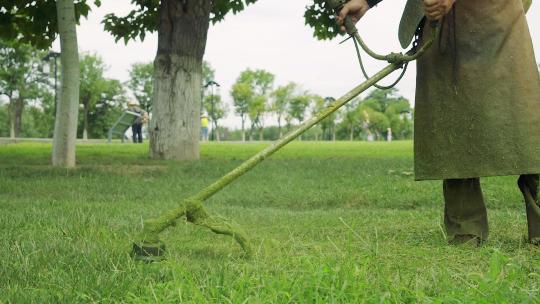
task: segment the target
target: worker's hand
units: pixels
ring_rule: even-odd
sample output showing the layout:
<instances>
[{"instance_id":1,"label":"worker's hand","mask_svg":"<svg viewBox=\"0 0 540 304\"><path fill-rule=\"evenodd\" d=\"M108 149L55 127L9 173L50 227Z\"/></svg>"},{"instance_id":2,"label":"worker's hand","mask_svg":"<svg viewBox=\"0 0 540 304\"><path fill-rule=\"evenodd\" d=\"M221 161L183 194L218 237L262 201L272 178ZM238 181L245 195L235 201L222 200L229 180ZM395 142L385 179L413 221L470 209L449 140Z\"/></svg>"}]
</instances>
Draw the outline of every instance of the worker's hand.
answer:
<instances>
[{"instance_id":1,"label":"worker's hand","mask_svg":"<svg viewBox=\"0 0 540 304\"><path fill-rule=\"evenodd\" d=\"M343 26L346 15L347 17L348 15L355 24L359 21L370 8L366 0L351 0L344 5L337 18L338 23L342 32L345 32L345 27Z\"/></svg>"},{"instance_id":2,"label":"worker's hand","mask_svg":"<svg viewBox=\"0 0 540 304\"><path fill-rule=\"evenodd\" d=\"M443 18L452 8L456 0L423 0L423 4L426 16L428 20L433 21L437 21Z\"/></svg>"}]
</instances>

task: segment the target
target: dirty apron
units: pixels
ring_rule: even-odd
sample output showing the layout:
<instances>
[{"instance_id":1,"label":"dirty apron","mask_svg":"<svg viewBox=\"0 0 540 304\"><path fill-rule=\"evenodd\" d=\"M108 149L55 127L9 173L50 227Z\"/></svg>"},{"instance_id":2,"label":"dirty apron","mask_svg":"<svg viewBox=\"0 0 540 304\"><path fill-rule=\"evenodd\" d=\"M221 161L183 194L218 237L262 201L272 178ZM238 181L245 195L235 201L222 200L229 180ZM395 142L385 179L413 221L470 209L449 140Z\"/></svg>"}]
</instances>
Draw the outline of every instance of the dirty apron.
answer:
<instances>
[{"instance_id":1,"label":"dirty apron","mask_svg":"<svg viewBox=\"0 0 540 304\"><path fill-rule=\"evenodd\" d=\"M532 44L521 0L469 0L456 2L453 9L443 20L440 38L417 63L417 82L415 112L414 156L415 178L419 180L472 178L485 176L514 175L540 172L540 78L535 60ZM426 26L423 37L428 37L430 29Z\"/></svg>"}]
</instances>

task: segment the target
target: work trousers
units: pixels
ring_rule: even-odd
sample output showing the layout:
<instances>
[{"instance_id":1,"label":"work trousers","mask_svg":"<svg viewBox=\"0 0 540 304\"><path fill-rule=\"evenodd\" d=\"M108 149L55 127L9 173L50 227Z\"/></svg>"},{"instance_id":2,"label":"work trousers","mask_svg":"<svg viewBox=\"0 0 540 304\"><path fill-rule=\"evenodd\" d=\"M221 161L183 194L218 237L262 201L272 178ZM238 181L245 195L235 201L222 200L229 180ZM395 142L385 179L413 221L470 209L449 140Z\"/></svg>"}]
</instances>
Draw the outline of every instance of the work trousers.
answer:
<instances>
[{"instance_id":1,"label":"work trousers","mask_svg":"<svg viewBox=\"0 0 540 304\"><path fill-rule=\"evenodd\" d=\"M489 232L487 214L479 178L470 178L468 179L447 179L443 181L443 191L445 203L444 218L444 222L448 237L451 241L457 235L471 235L479 237L483 240L487 239ZM538 205L539 174L529 174L527 175L521 175L518 180L518 185L525 199L529 240L536 243L540 240L540 214L534 210L533 204Z\"/></svg>"},{"instance_id":2,"label":"work trousers","mask_svg":"<svg viewBox=\"0 0 540 304\"><path fill-rule=\"evenodd\" d=\"M132 137L133 143L141 143L143 142L142 131L142 123L134 123L132 126Z\"/></svg>"}]
</instances>

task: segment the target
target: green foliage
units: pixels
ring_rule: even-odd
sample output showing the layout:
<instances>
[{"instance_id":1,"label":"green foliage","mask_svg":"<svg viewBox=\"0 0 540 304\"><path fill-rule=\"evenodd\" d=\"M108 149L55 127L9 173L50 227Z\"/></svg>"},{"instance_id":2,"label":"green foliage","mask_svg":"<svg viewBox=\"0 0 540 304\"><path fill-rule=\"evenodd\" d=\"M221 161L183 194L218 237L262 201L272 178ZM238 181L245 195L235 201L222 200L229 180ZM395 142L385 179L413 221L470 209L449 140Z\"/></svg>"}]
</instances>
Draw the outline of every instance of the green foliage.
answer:
<instances>
[{"instance_id":1,"label":"green foliage","mask_svg":"<svg viewBox=\"0 0 540 304\"><path fill-rule=\"evenodd\" d=\"M356 137L360 136L365 139L369 134L374 135L376 139L382 140L388 137L388 128L391 128L393 139L408 139L412 138L413 129L412 118L412 109L408 100L398 94L396 89L382 90L377 89L370 92L366 98L362 100L358 99L346 105L343 112L342 129L339 138L344 138L348 133L348 138L352 140Z\"/></svg>"},{"instance_id":2,"label":"green foliage","mask_svg":"<svg viewBox=\"0 0 540 304\"><path fill-rule=\"evenodd\" d=\"M337 25L335 18L335 13L329 8L324 0L314 0L312 5L307 6L306 11L304 15L306 25L308 25L313 28L314 32L314 37L323 40L327 39L331 39L335 37L340 34L339 28Z\"/></svg>"},{"instance_id":3,"label":"green foliage","mask_svg":"<svg viewBox=\"0 0 540 304\"><path fill-rule=\"evenodd\" d=\"M114 121L120 113L122 104L126 102L125 92L119 80L107 79L104 74L107 69L102 59L98 55L92 54L83 54L80 60L80 101L84 110L79 112L80 117L79 122L79 136L84 130L86 125L89 138L104 138Z\"/></svg>"},{"instance_id":4,"label":"green foliage","mask_svg":"<svg viewBox=\"0 0 540 304\"><path fill-rule=\"evenodd\" d=\"M225 117L227 113L227 105L223 101L220 95L215 94L213 95L208 95L204 97L203 104L204 108L208 114L212 121L217 126L218 121Z\"/></svg>"},{"instance_id":5,"label":"green foliage","mask_svg":"<svg viewBox=\"0 0 540 304\"><path fill-rule=\"evenodd\" d=\"M203 86L207 84L212 81L215 81L215 71L212 67L210 63L206 61L203 61L202 72L203 70Z\"/></svg>"},{"instance_id":6,"label":"green foliage","mask_svg":"<svg viewBox=\"0 0 540 304\"><path fill-rule=\"evenodd\" d=\"M131 2L136 8L125 16L121 17L114 14L110 14L106 15L104 20L105 30L109 32L116 37L116 41L123 39L126 44L130 40L139 39L144 40L147 33L158 31L158 17L160 4L160 0L132 0ZM246 6L256 2L258 0L214 0L212 6L210 18L213 23L223 20L229 12L235 14L243 10ZM189 5L189 1L200 1L198 0L186 0L184 5Z\"/></svg>"},{"instance_id":7,"label":"green foliage","mask_svg":"<svg viewBox=\"0 0 540 304\"><path fill-rule=\"evenodd\" d=\"M412 141L388 143L345 142L329 143L294 142L215 196L205 205L212 211L233 219L250 231L256 250L252 259L243 259L239 248L227 237L221 237L182 221L162 236L168 245L164 262L153 264L136 263L129 256L130 244L141 228L141 220L178 205L179 201L212 182L268 144L201 144L201 162L164 162L147 159L148 145L109 144L84 144L77 147L78 168L70 170L51 168L49 164L51 146L47 144L10 144L0 147L0 272L0 302L11 303L387 303L537 303L539 294L540 250L522 241L526 226L521 195L515 184L515 176L482 179L491 222L490 240L479 249L447 245L442 227L442 191L440 181L417 182L404 173L413 169Z\"/></svg>"},{"instance_id":8,"label":"green foliage","mask_svg":"<svg viewBox=\"0 0 540 304\"><path fill-rule=\"evenodd\" d=\"M246 83L240 82L236 83L232 86L230 94L233 99L235 109L235 113L241 116L242 121L244 121L245 117L249 110L249 105L254 97L254 93L252 87Z\"/></svg>"},{"instance_id":9,"label":"green foliage","mask_svg":"<svg viewBox=\"0 0 540 304\"><path fill-rule=\"evenodd\" d=\"M128 88L129 88L137 100L141 108L145 110L148 114L152 111L153 101L153 76L154 68L153 63L133 63L129 71L129 75L130 79L127 83Z\"/></svg>"},{"instance_id":10,"label":"green foliage","mask_svg":"<svg viewBox=\"0 0 540 304\"><path fill-rule=\"evenodd\" d=\"M310 105L312 100L312 96L307 92L303 92L305 93L294 96L291 100L289 104L288 110L288 114L291 118L296 119L298 123L302 123L306 115L306 111Z\"/></svg>"},{"instance_id":11,"label":"green foliage","mask_svg":"<svg viewBox=\"0 0 540 304\"><path fill-rule=\"evenodd\" d=\"M4 95L11 98L15 90L24 95L32 89L35 90L36 86L35 80L38 80L39 71L37 69L40 63L40 57L42 53L38 52L35 48L28 44L17 41L0 40L0 65L3 69L0 69L0 95Z\"/></svg>"},{"instance_id":12,"label":"green foliage","mask_svg":"<svg viewBox=\"0 0 540 304\"><path fill-rule=\"evenodd\" d=\"M0 39L18 41L31 44L42 49L46 49L50 47L52 43L56 38L58 32L56 0L41 0L37 1L31 0L4 0L0 2ZM100 6L101 0L74 0L76 22L78 23L81 17L86 17L91 9L88 3L93 2L95 6Z\"/></svg>"},{"instance_id":13,"label":"green foliage","mask_svg":"<svg viewBox=\"0 0 540 304\"><path fill-rule=\"evenodd\" d=\"M6 41L0 40L0 65L2 68L0 71L0 95L7 97L9 104L9 119L4 120L0 120L6 124L10 123L14 120L14 136L20 136L21 130L29 126L23 123L25 118L23 114L24 107L32 101L36 102L43 98L48 89L39 69L42 64L41 58L44 54L29 44L16 41Z\"/></svg>"},{"instance_id":14,"label":"green foliage","mask_svg":"<svg viewBox=\"0 0 540 304\"><path fill-rule=\"evenodd\" d=\"M268 101L275 77L272 73L260 69L256 70L246 69L239 76L233 88L233 93L236 85L243 84L238 88L242 88L247 93L249 90L250 94L244 94L244 96L249 96L249 98L245 98L245 113L249 116L251 123L251 136L255 127L259 128L260 133L262 138L262 129L264 126L264 115L269 109ZM233 99L236 99L233 94Z\"/></svg>"},{"instance_id":15,"label":"green foliage","mask_svg":"<svg viewBox=\"0 0 540 304\"><path fill-rule=\"evenodd\" d=\"M272 99L272 104L271 102L270 110L275 113L277 118L279 127L281 128L281 123L283 116L287 113L287 108L293 97L297 86L295 83L291 82L286 85L277 87L270 95Z\"/></svg>"}]
</instances>

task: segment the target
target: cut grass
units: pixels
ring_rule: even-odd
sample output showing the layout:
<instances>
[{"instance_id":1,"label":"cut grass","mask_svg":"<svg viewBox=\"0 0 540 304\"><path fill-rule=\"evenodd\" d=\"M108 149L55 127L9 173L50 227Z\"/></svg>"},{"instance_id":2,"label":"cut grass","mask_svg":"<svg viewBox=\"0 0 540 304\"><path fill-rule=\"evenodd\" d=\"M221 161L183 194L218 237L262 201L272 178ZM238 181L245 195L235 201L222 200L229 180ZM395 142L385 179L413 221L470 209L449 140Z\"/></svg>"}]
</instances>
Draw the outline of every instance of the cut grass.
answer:
<instances>
[{"instance_id":1,"label":"cut grass","mask_svg":"<svg viewBox=\"0 0 540 304\"><path fill-rule=\"evenodd\" d=\"M57 169L49 167L50 144L25 144L0 145L0 302L24 303L29 302L159 302L288 303L426 302L463 303L524 302L537 303L540 286L540 250L524 242L526 227L523 204L513 176L482 179L490 217L491 239L479 249L446 245L442 224L441 182L414 182L412 175L412 146L410 142L378 143L328 143L294 142L205 203L209 210L223 215L241 224L251 236L255 253L252 259L244 259L241 250L233 240L182 221L161 235L167 246L166 261L154 264L135 263L129 256L130 247L141 228L142 219L156 216L208 185L267 144L202 144L202 159L195 162L167 162L148 160L147 145L79 145L77 152L78 168L73 170Z\"/></svg>"}]
</instances>

